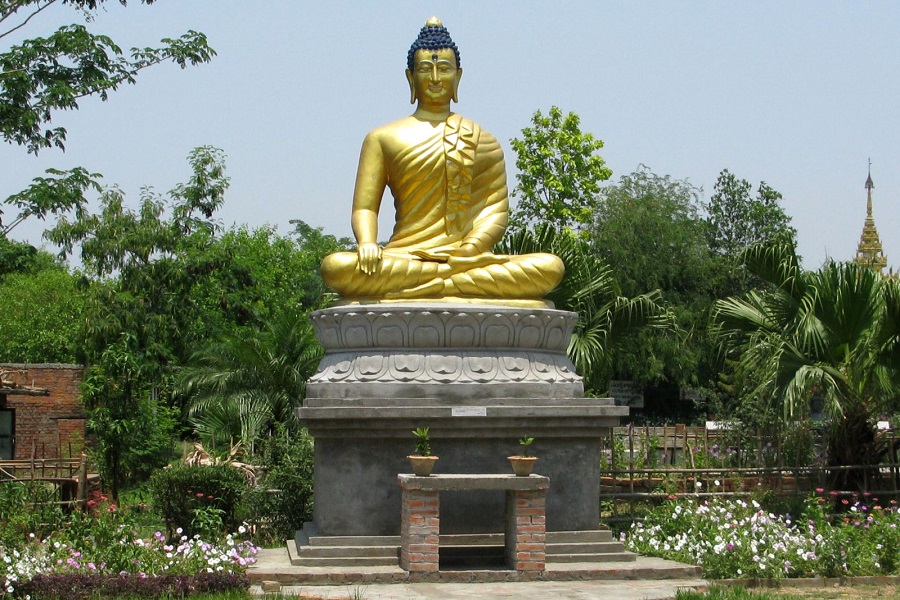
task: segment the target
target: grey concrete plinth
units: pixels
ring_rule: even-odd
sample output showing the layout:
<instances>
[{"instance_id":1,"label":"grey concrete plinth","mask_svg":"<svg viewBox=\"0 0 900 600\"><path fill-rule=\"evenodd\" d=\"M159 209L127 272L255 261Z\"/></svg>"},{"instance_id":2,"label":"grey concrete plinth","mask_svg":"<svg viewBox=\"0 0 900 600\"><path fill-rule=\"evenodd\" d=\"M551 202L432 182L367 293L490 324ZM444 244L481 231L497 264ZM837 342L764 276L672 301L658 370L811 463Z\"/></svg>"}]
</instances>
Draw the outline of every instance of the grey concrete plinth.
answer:
<instances>
[{"instance_id":1,"label":"grey concrete plinth","mask_svg":"<svg viewBox=\"0 0 900 600\"><path fill-rule=\"evenodd\" d=\"M526 435L537 438L530 450L538 457L534 473L551 478L546 507L548 531L592 530L597 526L599 511L599 439L627 413L627 407L616 407L611 399L582 398L582 383L564 354L576 316L563 311L492 306L411 304L407 305L345 306L314 313L312 319L327 353L317 374L310 380L308 397L297 415L315 438L315 526L320 535L398 535L400 530L400 494L396 475L412 472L406 456L414 450L413 428L430 427L432 452L439 457L435 474L511 474L507 456L519 453L518 439ZM504 493L490 490L441 492L441 534L501 532L503 528Z\"/></svg>"}]
</instances>

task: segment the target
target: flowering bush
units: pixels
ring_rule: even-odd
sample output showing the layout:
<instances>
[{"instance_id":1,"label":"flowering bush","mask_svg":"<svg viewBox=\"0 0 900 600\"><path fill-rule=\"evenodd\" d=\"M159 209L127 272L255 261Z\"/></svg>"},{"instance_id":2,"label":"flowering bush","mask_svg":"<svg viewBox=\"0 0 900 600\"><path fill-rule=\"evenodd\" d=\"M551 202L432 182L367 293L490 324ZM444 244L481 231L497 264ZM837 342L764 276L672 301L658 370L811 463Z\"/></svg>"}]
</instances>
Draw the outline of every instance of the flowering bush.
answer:
<instances>
[{"instance_id":1,"label":"flowering bush","mask_svg":"<svg viewBox=\"0 0 900 600\"><path fill-rule=\"evenodd\" d=\"M642 523L636 523L624 540L628 548L645 555L665 557L702 566L705 577L714 578L772 578L818 576L846 576L900 573L900 514L895 500L883 507L873 498L871 505L864 499L847 500L848 516L833 523L825 513L826 500L822 495L809 499L802 519L794 520L790 515L780 516L766 511L755 501L747 502L740 500L698 502L691 499L673 499L658 508Z\"/></svg>"},{"instance_id":2,"label":"flowering bush","mask_svg":"<svg viewBox=\"0 0 900 600\"><path fill-rule=\"evenodd\" d=\"M0 595L14 594L21 585L41 575L97 576L97 580L110 581L117 578L127 580L166 576L208 574L243 575L247 566L255 562L256 547L229 534L218 543L209 543L196 536L189 538L178 529L179 540L170 544L160 530L147 538L139 536L133 517L113 504L102 502L93 506L93 512L75 513L65 527L42 540L33 534L25 545L17 549L0 549ZM239 534L245 533L245 528L239 527Z\"/></svg>"}]
</instances>

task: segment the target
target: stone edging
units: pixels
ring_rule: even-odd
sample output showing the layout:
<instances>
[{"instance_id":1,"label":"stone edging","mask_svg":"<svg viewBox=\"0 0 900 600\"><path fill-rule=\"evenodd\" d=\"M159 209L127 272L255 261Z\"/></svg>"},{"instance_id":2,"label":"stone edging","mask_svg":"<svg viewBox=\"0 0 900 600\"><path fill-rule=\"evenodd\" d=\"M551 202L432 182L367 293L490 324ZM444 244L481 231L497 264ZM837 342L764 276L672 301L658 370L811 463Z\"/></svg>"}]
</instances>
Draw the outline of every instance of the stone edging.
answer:
<instances>
[{"instance_id":1,"label":"stone edging","mask_svg":"<svg viewBox=\"0 0 900 600\"><path fill-rule=\"evenodd\" d=\"M743 587L751 589L778 588L817 588L865 585L880 585L891 584L900 585L900 576L890 575L883 576L863 576L834 578L826 577L798 578L768 579L753 578L735 579L707 579L711 585L718 585L730 587Z\"/></svg>"}]
</instances>

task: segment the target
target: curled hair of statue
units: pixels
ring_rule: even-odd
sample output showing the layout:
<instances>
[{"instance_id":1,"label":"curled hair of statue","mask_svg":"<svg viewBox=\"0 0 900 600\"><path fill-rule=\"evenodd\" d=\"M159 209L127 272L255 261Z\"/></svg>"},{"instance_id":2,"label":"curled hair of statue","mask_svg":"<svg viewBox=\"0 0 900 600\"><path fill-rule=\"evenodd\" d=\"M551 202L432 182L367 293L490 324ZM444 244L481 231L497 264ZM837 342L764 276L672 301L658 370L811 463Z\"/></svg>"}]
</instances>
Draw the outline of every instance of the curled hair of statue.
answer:
<instances>
[{"instance_id":1,"label":"curled hair of statue","mask_svg":"<svg viewBox=\"0 0 900 600\"><path fill-rule=\"evenodd\" d=\"M447 29L438 21L434 25L434 20L430 20L421 29L417 38L412 44L409 50L407 60L407 67L411 72L414 67L414 56L417 50L432 50L451 49L454 53L456 59L457 67L461 67L459 50L453 41Z\"/></svg>"}]
</instances>

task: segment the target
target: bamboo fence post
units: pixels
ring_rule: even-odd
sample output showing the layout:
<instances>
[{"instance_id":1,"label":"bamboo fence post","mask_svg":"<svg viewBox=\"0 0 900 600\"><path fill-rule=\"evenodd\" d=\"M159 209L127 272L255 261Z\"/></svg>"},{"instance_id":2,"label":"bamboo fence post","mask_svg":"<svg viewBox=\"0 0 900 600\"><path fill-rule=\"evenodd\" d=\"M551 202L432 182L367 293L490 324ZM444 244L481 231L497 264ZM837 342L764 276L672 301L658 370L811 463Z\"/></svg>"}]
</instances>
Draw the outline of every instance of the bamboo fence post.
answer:
<instances>
[{"instance_id":1,"label":"bamboo fence post","mask_svg":"<svg viewBox=\"0 0 900 600\"><path fill-rule=\"evenodd\" d=\"M634 462L634 428L629 425L628 430L629 452L629 493L634 495L634 471L635 467ZM634 504L633 500L629 502L629 513L632 520L634 519Z\"/></svg>"},{"instance_id":2,"label":"bamboo fence post","mask_svg":"<svg viewBox=\"0 0 900 600\"><path fill-rule=\"evenodd\" d=\"M86 506L87 484L87 455L82 451L81 458L81 462L79 468L77 483L76 506L82 508Z\"/></svg>"}]
</instances>

